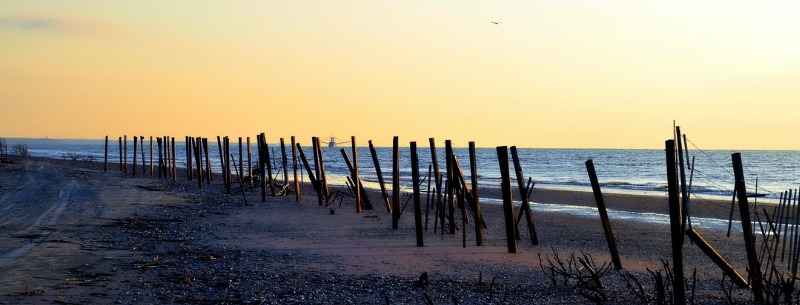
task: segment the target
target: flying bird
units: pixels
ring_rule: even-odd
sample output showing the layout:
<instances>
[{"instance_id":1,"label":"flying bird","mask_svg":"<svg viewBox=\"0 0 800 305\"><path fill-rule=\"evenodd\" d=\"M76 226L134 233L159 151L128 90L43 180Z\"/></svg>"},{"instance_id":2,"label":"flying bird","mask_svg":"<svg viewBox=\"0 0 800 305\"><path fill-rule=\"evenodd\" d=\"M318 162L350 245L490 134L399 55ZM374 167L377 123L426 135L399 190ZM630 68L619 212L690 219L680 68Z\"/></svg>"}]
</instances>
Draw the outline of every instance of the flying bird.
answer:
<instances>
[{"instance_id":1,"label":"flying bird","mask_svg":"<svg viewBox=\"0 0 800 305\"><path fill-rule=\"evenodd\" d=\"M492 24L498 25L502 22L499 21L491 21Z\"/></svg>"}]
</instances>

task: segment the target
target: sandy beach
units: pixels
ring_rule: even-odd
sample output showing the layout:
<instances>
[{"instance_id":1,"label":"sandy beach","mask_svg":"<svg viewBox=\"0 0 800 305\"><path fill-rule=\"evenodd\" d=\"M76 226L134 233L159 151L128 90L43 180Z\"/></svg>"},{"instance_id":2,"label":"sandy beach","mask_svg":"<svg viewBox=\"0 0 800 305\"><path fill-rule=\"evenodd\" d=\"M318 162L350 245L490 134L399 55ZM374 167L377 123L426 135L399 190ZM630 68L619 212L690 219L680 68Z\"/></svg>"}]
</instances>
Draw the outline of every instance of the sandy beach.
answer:
<instances>
[{"instance_id":1,"label":"sandy beach","mask_svg":"<svg viewBox=\"0 0 800 305\"><path fill-rule=\"evenodd\" d=\"M391 217L381 205L357 214L351 196L326 207L320 207L310 185L303 186L301 203L292 196L270 197L262 204L258 190L248 191L246 206L240 192L226 193L219 179L201 189L178 171L178 182L121 172L117 168L104 172L100 163L45 159L17 159L0 165L0 304L15 304L427 304L428 299L434 304L594 304L591 295L572 282L565 284L559 276L555 285L541 267L556 255L565 260L572 254L589 256L598 268L611 262L599 216L573 216L567 213L532 211L540 244L532 246L522 221L517 253L508 253L502 207L488 204L481 206L487 227L483 246L476 246L473 224L466 225L466 248L462 243L462 230L453 235L434 231L432 218L424 235L425 247L416 247L412 204L406 206L398 229L392 229ZM629 288L623 274L627 272L642 283L645 295L655 296L653 276L648 270L665 272L662 260L671 260L669 226L665 224L611 218L623 269L610 271L602 280L607 304L647 304L633 288ZM689 280L695 269L694 299L701 304L728 304L721 286L722 272L704 253L687 239L684 246L684 267ZM696 228L742 275L746 275L746 259L741 232L727 238L724 231ZM611 210L667 214L667 196L604 194L606 204ZM531 197L536 203L596 206L592 193L537 189ZM727 218L730 202L703 200L692 206L692 217ZM750 289L733 288L731 295L736 303L748 303ZM499 198L498 190L480 189L482 196ZM378 203L379 192L370 193L373 204Z\"/></svg>"}]
</instances>

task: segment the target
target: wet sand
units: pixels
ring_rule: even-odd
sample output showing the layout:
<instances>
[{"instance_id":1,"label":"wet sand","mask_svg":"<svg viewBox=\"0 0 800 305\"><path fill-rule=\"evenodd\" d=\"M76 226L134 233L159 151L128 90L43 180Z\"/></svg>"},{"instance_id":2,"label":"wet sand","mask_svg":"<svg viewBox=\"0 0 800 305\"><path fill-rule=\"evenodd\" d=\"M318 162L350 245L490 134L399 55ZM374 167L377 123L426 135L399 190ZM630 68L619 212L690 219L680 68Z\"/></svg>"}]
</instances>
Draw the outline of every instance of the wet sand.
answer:
<instances>
[{"instance_id":1,"label":"wet sand","mask_svg":"<svg viewBox=\"0 0 800 305\"><path fill-rule=\"evenodd\" d=\"M427 295L437 304L451 304L453 296L462 304L592 303L573 286L553 285L540 267L540 258L587 253L599 266L611 260L598 216L577 216L556 212L533 211L539 245L532 246L523 220L516 253L508 253L503 214L500 205L482 205L485 222L484 246L476 246L473 223L453 235L434 231L432 218L424 235L424 247L416 247L412 204L406 206L398 229L392 229L390 216L378 202L379 193L370 193L375 209L356 214L353 198L347 196L327 207L320 207L309 185L304 187L300 204L292 196L268 198L263 204L257 189L247 195L250 205L244 206L241 193L227 194L218 179L201 189L180 174L177 183L140 174L135 178L114 169L104 173L100 164L77 161L30 159L0 165L0 293L0 302L32 304L70 303L198 303L220 304L305 303L316 304L423 303ZM652 276L646 271L663 269L661 259L671 259L669 225L611 218L623 269L638 277L645 286L652 288ZM689 277L694 267L698 274L697 298L709 303L726 303L719 287L722 272L695 246L687 241L684 248L685 269ZM604 194L608 209L648 213L667 213L667 196ZM746 262L741 233L726 239L724 231L695 228L743 275ZM544 204L595 205L592 193L536 189L531 199ZM620 274L612 271L605 279L610 303L636 303L637 299ZM727 217L730 202L697 201L692 207L692 217ZM423 272L429 276L430 284L413 285ZM735 298L746 299L750 291L734 289ZM481 196L496 197L497 190L481 189ZM466 248L461 234L466 231ZM456 220L461 227L460 212Z\"/></svg>"}]
</instances>

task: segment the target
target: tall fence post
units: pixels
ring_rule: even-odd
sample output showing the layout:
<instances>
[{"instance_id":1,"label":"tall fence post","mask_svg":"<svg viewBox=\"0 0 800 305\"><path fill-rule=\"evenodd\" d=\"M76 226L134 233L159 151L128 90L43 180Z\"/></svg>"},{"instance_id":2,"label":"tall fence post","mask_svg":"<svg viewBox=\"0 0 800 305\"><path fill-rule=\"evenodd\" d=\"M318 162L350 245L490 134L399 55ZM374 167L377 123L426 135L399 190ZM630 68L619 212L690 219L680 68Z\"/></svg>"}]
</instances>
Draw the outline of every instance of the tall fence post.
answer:
<instances>
[{"instance_id":1,"label":"tall fence post","mask_svg":"<svg viewBox=\"0 0 800 305\"><path fill-rule=\"evenodd\" d=\"M512 189L510 179L510 174L508 158L508 148L505 146L499 146L496 148L501 177L501 191L503 199L503 207L505 219L506 232L508 251L510 253L516 253L516 242L515 223L513 207Z\"/></svg>"},{"instance_id":2,"label":"tall fence post","mask_svg":"<svg viewBox=\"0 0 800 305\"><path fill-rule=\"evenodd\" d=\"M423 237L422 216L421 205L419 169L419 163L417 151L417 146L415 140L410 143L410 148L412 172L413 193L415 226L417 246L420 247L424 246Z\"/></svg>"},{"instance_id":3,"label":"tall fence post","mask_svg":"<svg viewBox=\"0 0 800 305\"><path fill-rule=\"evenodd\" d=\"M475 142L470 140L469 145L470 171L471 176L472 192L472 196L474 203L475 222L476 246L482 246L482 226L483 220L481 214L481 209L479 200L478 185L477 160Z\"/></svg>"},{"instance_id":4,"label":"tall fence post","mask_svg":"<svg viewBox=\"0 0 800 305\"><path fill-rule=\"evenodd\" d=\"M301 201L300 185L298 177L297 154L297 150L295 136L291 136L292 152L292 161L294 180L295 198L297 202Z\"/></svg>"},{"instance_id":5,"label":"tall fence post","mask_svg":"<svg viewBox=\"0 0 800 305\"><path fill-rule=\"evenodd\" d=\"M386 207L388 213L392 213L392 209L390 201L387 192L383 175L376 150L373 145L371 140L368 141L371 155L375 169L383 201Z\"/></svg>"},{"instance_id":6,"label":"tall fence post","mask_svg":"<svg viewBox=\"0 0 800 305\"><path fill-rule=\"evenodd\" d=\"M137 173L137 165L138 167L137 160L138 138L138 136L134 136L133 139L134 140L133 147L133 161L132 176L135 177Z\"/></svg>"},{"instance_id":7,"label":"tall fence post","mask_svg":"<svg viewBox=\"0 0 800 305\"><path fill-rule=\"evenodd\" d=\"M682 217L682 212L680 198L680 191L678 186L678 182L676 163L675 144L675 140L666 140L666 159L668 186L670 221L671 242L672 250L674 283L673 285L675 304L680 305L686 305L685 280L683 266L682 248L683 244Z\"/></svg>"},{"instance_id":8,"label":"tall fence post","mask_svg":"<svg viewBox=\"0 0 800 305\"><path fill-rule=\"evenodd\" d=\"M532 216L530 204L528 196L528 190L526 186L523 173L517 151L516 146L511 146L510 150L515 171L515 174L522 203L520 214L516 219L517 223L516 228L518 228L518 224L524 214L526 221L531 242L534 246L539 244L538 237L535 228L535 224ZM518 229L514 231L518 232Z\"/></svg>"},{"instance_id":9,"label":"tall fence post","mask_svg":"<svg viewBox=\"0 0 800 305\"><path fill-rule=\"evenodd\" d=\"M399 229L399 220L401 211L400 204L400 200L399 165L399 137L394 135L393 140L393 152L392 156L393 168L392 178L393 176L392 187L393 192L392 195L392 229Z\"/></svg>"},{"instance_id":10,"label":"tall fence post","mask_svg":"<svg viewBox=\"0 0 800 305\"><path fill-rule=\"evenodd\" d=\"M107 172L108 170L108 137L106 134L105 139L105 145L104 164L104 172Z\"/></svg>"},{"instance_id":11,"label":"tall fence post","mask_svg":"<svg viewBox=\"0 0 800 305\"><path fill-rule=\"evenodd\" d=\"M748 261L748 273L756 302L764 304L764 289L761 268L755 246L755 236L753 235L748 201L741 157L741 153L733 153L732 160L735 179L735 189L739 205L740 215Z\"/></svg>"}]
</instances>

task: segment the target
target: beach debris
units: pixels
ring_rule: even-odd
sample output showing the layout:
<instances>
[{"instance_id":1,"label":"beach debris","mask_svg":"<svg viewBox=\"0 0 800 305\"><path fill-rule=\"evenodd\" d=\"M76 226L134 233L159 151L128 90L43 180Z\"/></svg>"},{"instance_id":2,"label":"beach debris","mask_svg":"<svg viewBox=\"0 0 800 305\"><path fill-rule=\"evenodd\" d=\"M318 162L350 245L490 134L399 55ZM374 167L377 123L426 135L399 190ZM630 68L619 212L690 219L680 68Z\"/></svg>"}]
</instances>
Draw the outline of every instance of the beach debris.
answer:
<instances>
[{"instance_id":1,"label":"beach debris","mask_svg":"<svg viewBox=\"0 0 800 305\"><path fill-rule=\"evenodd\" d=\"M420 276L419 279L413 282L415 287L420 288L426 288L430 283L429 276L427 272L423 272Z\"/></svg>"}]
</instances>

